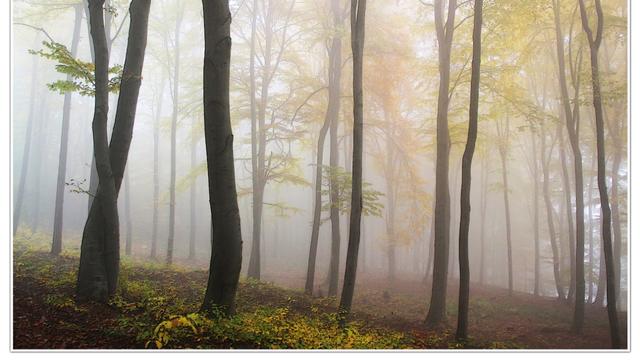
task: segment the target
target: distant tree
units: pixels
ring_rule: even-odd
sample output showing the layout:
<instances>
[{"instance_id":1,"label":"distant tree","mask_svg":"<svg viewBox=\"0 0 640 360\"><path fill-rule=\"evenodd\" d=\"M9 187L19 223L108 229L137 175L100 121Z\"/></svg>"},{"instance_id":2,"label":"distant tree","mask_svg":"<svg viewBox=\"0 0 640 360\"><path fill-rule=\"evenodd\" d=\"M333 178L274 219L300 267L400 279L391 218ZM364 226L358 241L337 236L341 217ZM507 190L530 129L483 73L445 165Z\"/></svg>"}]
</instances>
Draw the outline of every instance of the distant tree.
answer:
<instances>
[{"instance_id":1,"label":"distant tree","mask_svg":"<svg viewBox=\"0 0 640 360\"><path fill-rule=\"evenodd\" d=\"M602 100L600 82L600 73L598 59L598 52L602 41L604 17L600 0L595 0L596 23L595 34L592 29L584 0L579 0L582 27L587 38L590 50L591 72L593 102L595 113L597 148L598 180L602 217L602 236L606 267L607 281L607 306L610 329L610 334L613 348L620 348L621 346L616 306L616 299L615 282L616 276L614 266L615 262L613 257L611 233L611 211L609 203L606 180L604 125Z\"/></svg>"}]
</instances>

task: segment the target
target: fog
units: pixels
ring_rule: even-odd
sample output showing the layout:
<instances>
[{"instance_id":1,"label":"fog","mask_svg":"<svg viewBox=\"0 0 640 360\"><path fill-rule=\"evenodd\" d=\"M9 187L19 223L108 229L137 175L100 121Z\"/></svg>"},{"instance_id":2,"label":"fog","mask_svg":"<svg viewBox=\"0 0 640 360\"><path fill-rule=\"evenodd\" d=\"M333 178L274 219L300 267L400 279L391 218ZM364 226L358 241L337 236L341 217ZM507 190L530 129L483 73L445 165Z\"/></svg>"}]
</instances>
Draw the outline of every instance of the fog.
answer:
<instances>
[{"instance_id":1,"label":"fog","mask_svg":"<svg viewBox=\"0 0 640 360\"><path fill-rule=\"evenodd\" d=\"M600 201L596 179L594 111L591 96L589 53L574 2L560 1L571 106L578 102L579 142L582 155L585 208L576 210L574 160L564 117L558 78L554 20L550 2L485 1L478 139L472 170L469 251L472 285L509 288L508 225L511 236L513 291L534 293L537 240L539 247L539 295L557 297L548 219L552 220L558 241L560 282L566 293L571 288L576 211L585 211L585 273L587 301L593 302L603 290ZM365 191L377 192L371 204L365 199L356 290L382 283L392 291L399 282L430 282L433 268L433 222L435 198L436 121L440 75L433 6L419 0L372 1L368 3L364 55L364 173ZM258 0L255 45L255 104L264 134L261 163L265 183L260 233L260 280L295 289L305 288L313 218L317 144L329 103L328 74L331 39L337 31L341 38L341 78L337 128L326 133L323 165L351 173L353 137L352 73L348 2L339 1L344 25L334 28L330 0ZM177 266L208 269L211 247L211 223L203 125L202 70L204 49L202 5L199 1L154 0L150 12L148 42L132 140L118 202L122 257L165 264L171 224L172 125L175 121L175 230L172 262ZM12 134L14 215L20 236L50 242L53 232L64 95L46 85L66 77L56 70L56 61L28 52L46 49L41 42L51 40L70 47L76 19L72 1L14 1L13 37L13 113ZM614 251L620 264L620 309L627 309L627 109L626 96L627 58L626 2L606 1L603 5L610 22L606 23L600 57L604 98L607 180L614 216ZM231 117L234 135L235 168L243 246L241 277L247 277L254 238L254 185L252 181L251 46L253 0L232 0ZM473 5L463 1L458 7L452 48L448 117L451 144L449 158L450 229L449 280L452 285L459 279L458 244L460 209L461 161L467 135ZM72 92L62 225L62 251L78 251L88 213L93 146L92 135L93 97ZM332 236L328 183L334 180L327 170L323 181L322 210L313 294L328 294ZM111 0L110 65L124 64L129 23L128 2ZM350 176L339 190L340 282L344 271L349 225ZM87 13L82 10L77 59L92 62ZM117 90L109 95L109 128L111 132L118 96ZM153 208L157 208L156 259L150 260L154 230ZM157 166L158 200L154 201L154 162ZM154 129L158 127L158 159L154 159ZM573 75L581 77L576 97ZM548 190L544 189L544 167L548 172ZM509 225L505 211L505 196L509 204ZM127 240L131 245L131 255L125 254ZM553 211L549 218L545 195ZM329 150L335 140L335 154Z\"/></svg>"}]
</instances>

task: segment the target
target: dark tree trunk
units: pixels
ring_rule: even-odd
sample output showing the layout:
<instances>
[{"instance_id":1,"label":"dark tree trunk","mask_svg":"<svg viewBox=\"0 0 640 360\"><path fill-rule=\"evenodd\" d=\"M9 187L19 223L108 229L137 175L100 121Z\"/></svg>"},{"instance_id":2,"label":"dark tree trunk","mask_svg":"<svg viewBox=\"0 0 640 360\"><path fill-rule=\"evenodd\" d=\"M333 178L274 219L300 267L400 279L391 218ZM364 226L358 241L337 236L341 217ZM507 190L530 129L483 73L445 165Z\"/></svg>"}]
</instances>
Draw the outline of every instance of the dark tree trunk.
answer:
<instances>
[{"instance_id":1,"label":"dark tree trunk","mask_svg":"<svg viewBox=\"0 0 640 360\"><path fill-rule=\"evenodd\" d=\"M446 321L446 305L450 226L449 169L449 157L450 143L448 125L450 66L451 50L457 4L457 0L449 0L447 19L444 23L444 7L443 0L435 0L434 5L435 24L438 43L439 69L440 80L438 96L437 117L436 185L435 204L435 217L434 260L431 299L426 320L427 325L436 325Z\"/></svg>"},{"instance_id":2,"label":"dark tree trunk","mask_svg":"<svg viewBox=\"0 0 640 360\"><path fill-rule=\"evenodd\" d=\"M363 163L363 90L363 53L365 37L365 22L366 0L351 0L351 44L353 56L353 114L354 120L353 143L351 205L349 235L344 279L339 308L340 323L344 325L346 318L351 310L356 278L360 238L362 207L362 185Z\"/></svg>"},{"instance_id":3,"label":"dark tree trunk","mask_svg":"<svg viewBox=\"0 0 640 360\"><path fill-rule=\"evenodd\" d=\"M104 0L89 0L89 7L92 39L94 44L95 56L95 107L92 127L93 131L94 153L99 180L99 185L95 200L92 204L83 234L76 292L79 300L91 299L105 302L116 291L119 263L119 238L117 200L117 194L107 136L108 98L108 76L109 58L103 14Z\"/></svg>"},{"instance_id":4,"label":"dark tree trunk","mask_svg":"<svg viewBox=\"0 0 640 360\"><path fill-rule=\"evenodd\" d=\"M456 338L460 340L467 338L470 276L469 269L469 251L468 247L471 206L470 196L471 186L471 170L477 135L478 125L478 114L481 56L482 9L483 5L483 0L474 0L473 52L472 59L469 114L469 130L462 161L460 208L459 253L460 281L458 308L458 320L456 334Z\"/></svg>"},{"instance_id":5,"label":"dark tree trunk","mask_svg":"<svg viewBox=\"0 0 640 360\"><path fill-rule=\"evenodd\" d=\"M108 72L108 48L104 29L103 12L104 0L90 0L89 5L92 37L95 51L96 83L95 109L93 125L95 161L99 176L99 184L96 199L92 204L83 234L76 292L79 299L91 299L104 301L115 293L119 269L119 234L117 204L117 195L121 185L131 142L146 46L150 0L133 0L129 8L131 23L113 131L110 145L107 141L108 94L107 90Z\"/></svg>"},{"instance_id":6,"label":"dark tree trunk","mask_svg":"<svg viewBox=\"0 0 640 360\"><path fill-rule=\"evenodd\" d=\"M230 29L231 17L228 0L203 0L203 8L205 43L204 68L203 67L204 124L210 204L213 227L213 234L210 267L207 288L201 310L210 311L219 306L226 314L233 314L235 310L235 297L242 261L242 240L235 179L233 148L233 137L230 118L229 90L231 44Z\"/></svg>"},{"instance_id":7,"label":"dark tree trunk","mask_svg":"<svg viewBox=\"0 0 640 360\"><path fill-rule=\"evenodd\" d=\"M549 164L550 158L553 152L553 144L547 153L546 137L544 121L542 121L540 126L541 130L540 136L541 138L541 155L540 153L543 175L543 193L546 210L547 226L549 234L549 238L552 250L553 262L553 271L557 294L559 300L565 300L565 295L561 280L560 269L560 260L557 235L554 220L556 216L551 198L550 185Z\"/></svg>"},{"instance_id":8,"label":"dark tree trunk","mask_svg":"<svg viewBox=\"0 0 640 360\"><path fill-rule=\"evenodd\" d=\"M602 235L607 275L607 306L610 328L611 339L613 348L620 348L621 344L616 307L615 272L615 263L612 249L611 228L611 211L608 197L606 179L605 150L604 125L603 112L599 75L598 52L602 38L604 18L600 0L595 0L597 22L595 38L590 26L586 8L583 0L579 0L580 10L583 30L587 36L590 48L591 72L593 101L595 113L597 147L598 179L602 216Z\"/></svg>"},{"instance_id":9,"label":"dark tree trunk","mask_svg":"<svg viewBox=\"0 0 640 360\"><path fill-rule=\"evenodd\" d=\"M64 97L60 148L58 162L58 172L56 184L56 195L54 215L54 222L52 243L51 254L56 255L60 254L62 247L63 210L66 174L66 168L68 144L72 93L70 91L65 93ZM73 58L76 58L80 34L83 8L81 4L74 5L75 11L75 20L70 53ZM67 81L71 81L71 76L67 75Z\"/></svg>"},{"instance_id":10,"label":"dark tree trunk","mask_svg":"<svg viewBox=\"0 0 640 360\"><path fill-rule=\"evenodd\" d=\"M173 256L175 236L175 214L176 170L176 145L178 114L179 93L180 71L180 31L183 15L183 9L182 6L176 20L174 36L174 55L173 86L172 94L173 106L171 129L170 175L169 202L169 229L167 245L166 264L171 265L173 261Z\"/></svg>"}]
</instances>

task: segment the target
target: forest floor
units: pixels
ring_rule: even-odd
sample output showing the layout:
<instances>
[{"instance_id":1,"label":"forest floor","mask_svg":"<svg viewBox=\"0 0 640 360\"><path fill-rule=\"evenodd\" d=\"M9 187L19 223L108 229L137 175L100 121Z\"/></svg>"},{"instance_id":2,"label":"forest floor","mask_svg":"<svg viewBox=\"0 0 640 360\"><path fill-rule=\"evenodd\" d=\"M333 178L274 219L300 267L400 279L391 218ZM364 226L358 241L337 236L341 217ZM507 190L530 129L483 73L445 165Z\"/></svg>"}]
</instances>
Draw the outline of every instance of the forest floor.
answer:
<instances>
[{"instance_id":1,"label":"forest floor","mask_svg":"<svg viewBox=\"0 0 640 360\"><path fill-rule=\"evenodd\" d=\"M572 306L552 298L516 293L511 296L503 289L472 286L469 319L469 341L462 343L454 339L457 307L456 289L450 289L448 308L448 323L437 329L427 329L423 323L429 286L420 282L397 281L391 286L386 282L364 279L358 283L353 307L354 313L347 327L339 327L334 314L338 301L334 298L305 296L301 291L277 286L271 283L241 280L237 295L237 314L230 318L213 315L208 318L197 314L207 281L207 272L175 266L169 267L155 263L134 261L126 258L122 260L118 294L109 304L76 303L73 296L78 262L78 254L68 253L55 257L22 242L14 242L13 305L13 349L132 349L155 348L287 348L332 349L356 348L415 349L501 348L506 349L601 349L610 347L606 309L592 305L586 305L584 334L578 336L570 332ZM619 313L623 338L626 339L626 313Z\"/></svg>"}]
</instances>

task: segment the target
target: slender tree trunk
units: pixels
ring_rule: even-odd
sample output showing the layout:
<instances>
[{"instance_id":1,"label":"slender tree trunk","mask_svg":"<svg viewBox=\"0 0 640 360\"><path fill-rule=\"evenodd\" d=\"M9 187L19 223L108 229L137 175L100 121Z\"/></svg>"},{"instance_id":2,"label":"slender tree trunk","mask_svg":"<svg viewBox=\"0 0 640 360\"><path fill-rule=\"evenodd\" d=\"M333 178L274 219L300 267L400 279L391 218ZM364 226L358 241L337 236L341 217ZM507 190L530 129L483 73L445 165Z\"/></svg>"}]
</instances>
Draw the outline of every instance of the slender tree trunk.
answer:
<instances>
[{"instance_id":1,"label":"slender tree trunk","mask_svg":"<svg viewBox=\"0 0 640 360\"><path fill-rule=\"evenodd\" d=\"M104 0L90 0L89 4L91 27L91 33L95 51L96 86L95 107L93 126L94 149L96 164L99 176L99 184L96 199L92 204L83 234L76 292L78 299L91 299L104 301L116 292L119 268L119 232L117 202L117 197L122 181L131 142L146 47L150 0L133 0L129 8L131 21L126 53L111 143L107 143L108 92L107 88L109 54L104 28L103 12Z\"/></svg>"},{"instance_id":2,"label":"slender tree trunk","mask_svg":"<svg viewBox=\"0 0 640 360\"><path fill-rule=\"evenodd\" d=\"M612 219L613 241L613 255L615 262L615 274L617 274L615 281L616 298L618 302L618 306L620 306L620 302L621 277L621 260L622 236L619 205L619 176L622 154L617 145L614 151L611 180L612 181L611 190L611 205ZM616 142L616 145L620 144L620 142ZM620 136L617 137L619 140Z\"/></svg>"},{"instance_id":3,"label":"slender tree trunk","mask_svg":"<svg viewBox=\"0 0 640 360\"><path fill-rule=\"evenodd\" d=\"M169 231L167 245L166 264L171 265L173 261L173 256L175 236L175 216L176 158L177 145L176 144L178 115L179 93L180 71L180 31L184 8L181 6L176 20L174 36L174 57L173 84L172 98L173 100L173 107L171 129L170 178L169 198Z\"/></svg>"},{"instance_id":4,"label":"slender tree trunk","mask_svg":"<svg viewBox=\"0 0 640 360\"><path fill-rule=\"evenodd\" d=\"M467 339L470 276L469 269L469 231L471 207L470 195L471 189L471 170L477 135L478 125L478 114L481 56L482 10L483 0L474 0L474 9L473 47L469 113L469 130L462 161L460 204L459 255L460 283L458 307L458 320L456 334L457 339Z\"/></svg>"},{"instance_id":5,"label":"slender tree trunk","mask_svg":"<svg viewBox=\"0 0 640 360\"><path fill-rule=\"evenodd\" d=\"M554 218L556 217L551 197L550 186L549 163L550 158L553 151L553 147L552 145L547 154L546 135L544 130L545 128L544 121L542 121L540 126L541 130L541 142L540 153L543 175L543 193L546 210L547 226L549 234L549 238L552 250L553 262L553 271L557 294L559 300L564 300L565 296L564 289L562 285L560 270L560 260L557 235L555 228Z\"/></svg>"},{"instance_id":6,"label":"slender tree trunk","mask_svg":"<svg viewBox=\"0 0 640 360\"><path fill-rule=\"evenodd\" d=\"M365 22L366 0L351 0L351 44L353 56L353 112L354 120L353 143L351 208L350 217L349 236L343 285L339 308L340 323L344 325L346 318L351 310L352 302L355 286L360 238L362 207L363 144L363 127L364 123L363 104L363 53L365 37Z\"/></svg>"},{"instance_id":7,"label":"slender tree trunk","mask_svg":"<svg viewBox=\"0 0 640 360\"><path fill-rule=\"evenodd\" d=\"M63 210L66 174L66 169L68 142L72 92L65 92L64 98L60 148L58 162L58 172L56 184L56 195L54 215L54 223L52 243L51 254L56 255L60 254L62 247ZM81 4L74 5L75 11L75 17L73 34L70 52L71 56L75 58L77 54L78 45L80 37L80 32L82 20L82 13L83 9ZM67 81L71 81L71 76L67 75Z\"/></svg>"},{"instance_id":8,"label":"slender tree trunk","mask_svg":"<svg viewBox=\"0 0 640 360\"><path fill-rule=\"evenodd\" d=\"M444 7L443 0L435 0L434 5L435 24L438 43L439 69L440 79L437 110L436 190L435 203L435 224L433 280L432 285L431 299L426 319L426 323L431 326L446 322L446 305L450 226L449 169L449 157L450 143L448 125L449 90L450 74L450 66L451 50L457 4L457 0L449 0L447 18L444 23Z\"/></svg>"},{"instance_id":9,"label":"slender tree trunk","mask_svg":"<svg viewBox=\"0 0 640 360\"><path fill-rule=\"evenodd\" d=\"M41 178L43 177L42 166L42 159L47 151L45 142L41 141L39 145L37 155L34 160L34 166L35 172L34 176L33 205L31 220L31 226L32 232L36 233L38 231L40 223ZM50 119L47 93L48 89L44 88L41 92L40 97L42 99L40 105L40 111L37 129L34 138L41 139L45 139L47 132L48 124Z\"/></svg>"},{"instance_id":10,"label":"slender tree trunk","mask_svg":"<svg viewBox=\"0 0 640 360\"><path fill-rule=\"evenodd\" d=\"M598 52L602 38L604 18L600 0L595 0L597 22L595 38L590 26L584 0L579 0L580 11L583 29L587 37L590 47L591 72L593 101L595 114L598 166L598 185L600 196L602 216L602 235L607 275L607 306L610 328L611 339L613 348L620 348L621 344L616 306L616 295L615 286L616 280L614 255L612 250L611 227L611 212L607 190L605 156L604 122L599 73Z\"/></svg>"},{"instance_id":11,"label":"slender tree trunk","mask_svg":"<svg viewBox=\"0 0 640 360\"><path fill-rule=\"evenodd\" d=\"M226 314L233 314L235 310L235 297L242 261L242 240L235 179L233 148L233 137L230 118L229 95L229 88L231 45L230 29L231 17L228 0L203 0L203 8L205 43L205 49L203 75L204 79L204 124L210 204L214 225L210 266L207 288L201 310L209 311L219 306Z\"/></svg>"},{"instance_id":12,"label":"slender tree trunk","mask_svg":"<svg viewBox=\"0 0 640 360\"><path fill-rule=\"evenodd\" d=\"M254 252L259 252L260 248L259 243L255 244L260 234L260 220L257 216L256 212L256 208L262 201L257 198L257 191L260 178L258 167L258 127L256 97L256 77L255 73L256 41L256 32L258 8L258 1L254 0L252 10L250 57L249 64L250 88L250 94L251 138L252 191L252 197L253 203L252 208L253 212L252 217L253 221L252 230L252 239L251 258L249 268L249 273L251 277L257 271L253 268L257 266L251 262L257 261L254 256ZM253 250L256 245L257 249Z\"/></svg>"},{"instance_id":13,"label":"slender tree trunk","mask_svg":"<svg viewBox=\"0 0 640 360\"><path fill-rule=\"evenodd\" d=\"M155 260L157 253L158 216L159 198L160 191L159 186L159 151L160 129L160 120L162 112L162 108L165 85L165 77L162 78L159 94L157 100L157 106L154 120L153 139L153 152L154 156L153 177L153 204L152 227L151 244L150 257Z\"/></svg>"}]
</instances>

